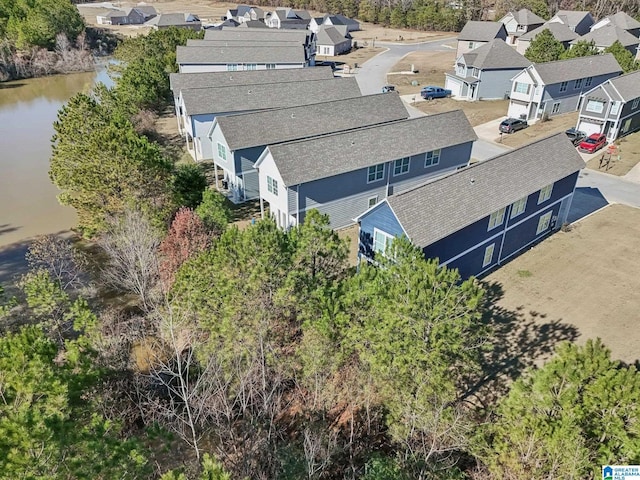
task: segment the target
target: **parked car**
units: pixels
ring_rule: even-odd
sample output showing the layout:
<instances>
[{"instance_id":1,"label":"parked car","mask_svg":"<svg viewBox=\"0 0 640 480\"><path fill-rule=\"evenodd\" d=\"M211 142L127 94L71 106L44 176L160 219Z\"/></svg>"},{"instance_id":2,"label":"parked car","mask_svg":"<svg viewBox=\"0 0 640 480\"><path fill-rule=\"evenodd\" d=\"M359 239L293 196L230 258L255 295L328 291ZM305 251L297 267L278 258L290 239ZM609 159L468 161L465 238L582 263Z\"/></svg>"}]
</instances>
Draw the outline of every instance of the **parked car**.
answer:
<instances>
[{"instance_id":1,"label":"parked car","mask_svg":"<svg viewBox=\"0 0 640 480\"><path fill-rule=\"evenodd\" d=\"M571 128L567 130L566 129L565 133L567 136L572 142L574 146L578 146L586 137L586 133L580 131L575 128Z\"/></svg>"},{"instance_id":2,"label":"parked car","mask_svg":"<svg viewBox=\"0 0 640 480\"><path fill-rule=\"evenodd\" d=\"M391 85L384 85L382 89L382 93L387 93L395 91L395 86Z\"/></svg>"},{"instance_id":3,"label":"parked car","mask_svg":"<svg viewBox=\"0 0 640 480\"><path fill-rule=\"evenodd\" d=\"M437 98L441 98L450 97L453 91L435 86L426 86L421 89L420 95L425 99L430 100Z\"/></svg>"},{"instance_id":4,"label":"parked car","mask_svg":"<svg viewBox=\"0 0 640 480\"><path fill-rule=\"evenodd\" d=\"M578 145L578 149L585 152L594 153L605 146L607 142L605 134L594 133L584 140Z\"/></svg>"},{"instance_id":5,"label":"parked car","mask_svg":"<svg viewBox=\"0 0 640 480\"><path fill-rule=\"evenodd\" d=\"M499 131L503 133L513 133L517 131L528 127L527 121L523 119L512 118L508 118L502 122L499 126Z\"/></svg>"}]
</instances>

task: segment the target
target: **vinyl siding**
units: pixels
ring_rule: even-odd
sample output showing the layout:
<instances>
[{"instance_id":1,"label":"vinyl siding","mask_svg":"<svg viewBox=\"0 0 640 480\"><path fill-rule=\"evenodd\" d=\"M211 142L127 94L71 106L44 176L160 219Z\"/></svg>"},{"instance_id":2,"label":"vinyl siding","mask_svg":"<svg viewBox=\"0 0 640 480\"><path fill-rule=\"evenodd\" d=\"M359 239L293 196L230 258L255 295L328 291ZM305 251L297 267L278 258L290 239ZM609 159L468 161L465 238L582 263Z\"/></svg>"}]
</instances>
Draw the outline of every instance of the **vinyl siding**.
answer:
<instances>
[{"instance_id":1,"label":"vinyl siding","mask_svg":"<svg viewBox=\"0 0 640 480\"><path fill-rule=\"evenodd\" d=\"M389 206L386 202L382 202L361 217L360 221L359 240L359 254L372 259L375 257L373 250L373 233L375 228L395 237L400 237L404 235L402 227Z\"/></svg>"},{"instance_id":2,"label":"vinyl siding","mask_svg":"<svg viewBox=\"0 0 640 480\"><path fill-rule=\"evenodd\" d=\"M179 64L179 73L219 72L227 72L227 64L185 64ZM306 65L302 63L296 64L276 64L276 69L281 69L304 68ZM266 64L256 64L256 70L266 70ZM238 71L244 70L241 64L238 65Z\"/></svg>"},{"instance_id":3,"label":"vinyl siding","mask_svg":"<svg viewBox=\"0 0 640 480\"><path fill-rule=\"evenodd\" d=\"M240 172L235 168L234 155L229 148L220 127L216 126L211 133L211 137L206 140L212 153L213 162L233 175ZM218 157L218 143L223 144L227 152L227 161L222 160Z\"/></svg>"},{"instance_id":4,"label":"vinyl siding","mask_svg":"<svg viewBox=\"0 0 640 480\"><path fill-rule=\"evenodd\" d=\"M596 86L601 84L608 79L618 76L618 72L594 77L589 87L585 87L584 78L580 88L574 89L574 80L569 80L566 92L560 92L560 83L545 86L545 89L542 101L546 102L545 109L549 116L557 115L577 110L580 95L584 92L589 90ZM560 110L556 113L552 113L553 103L560 102Z\"/></svg>"},{"instance_id":5,"label":"vinyl siding","mask_svg":"<svg viewBox=\"0 0 640 480\"><path fill-rule=\"evenodd\" d=\"M481 80L478 86L477 98L480 100L485 99L504 99L508 95L510 95L512 84L511 80L521 69L510 69L508 70L483 70L481 74Z\"/></svg>"}]
</instances>

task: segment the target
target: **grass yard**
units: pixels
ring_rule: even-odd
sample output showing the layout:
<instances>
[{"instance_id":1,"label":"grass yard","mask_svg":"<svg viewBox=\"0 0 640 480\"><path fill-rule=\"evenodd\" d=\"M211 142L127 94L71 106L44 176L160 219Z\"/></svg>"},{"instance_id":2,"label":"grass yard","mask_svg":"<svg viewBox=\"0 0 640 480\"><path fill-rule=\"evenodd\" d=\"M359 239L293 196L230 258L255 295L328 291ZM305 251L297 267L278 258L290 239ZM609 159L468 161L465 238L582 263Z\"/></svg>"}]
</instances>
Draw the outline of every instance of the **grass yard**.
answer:
<instances>
[{"instance_id":1,"label":"grass yard","mask_svg":"<svg viewBox=\"0 0 640 480\"><path fill-rule=\"evenodd\" d=\"M537 329L539 339L531 339L533 344L545 342L550 338L574 340L581 344L590 338L600 337L611 350L614 358L633 363L640 358L640 351L637 347L640 337L637 294L640 290L640 260L638 239L640 235L640 209L619 205L611 205L574 225L571 231L557 233L485 278L491 289L503 291L497 300L497 308L517 314L522 324ZM543 350L540 356L550 352Z\"/></svg>"},{"instance_id":2,"label":"grass yard","mask_svg":"<svg viewBox=\"0 0 640 480\"><path fill-rule=\"evenodd\" d=\"M360 66L369 59L382 52L385 51L385 48L379 47L365 46L367 47L361 47L353 50L347 54L335 56L316 55L316 61L320 62L325 61L334 61L339 69L341 65L348 65L354 68L356 64Z\"/></svg>"},{"instance_id":3,"label":"grass yard","mask_svg":"<svg viewBox=\"0 0 640 480\"><path fill-rule=\"evenodd\" d=\"M640 162L640 132L636 132L620 139L614 142L618 149L618 153L612 156L611 161L608 166L600 166L600 159L605 149L601 150L598 154L588 161L587 168L600 171L619 176L624 176L636 165Z\"/></svg>"},{"instance_id":4,"label":"grass yard","mask_svg":"<svg viewBox=\"0 0 640 480\"><path fill-rule=\"evenodd\" d=\"M459 109L463 110L472 126L476 126L490 121L504 115L508 107L508 100L498 100L470 102L444 98L446 99L436 99L429 101L416 102L413 106L428 115L438 113Z\"/></svg>"},{"instance_id":5,"label":"grass yard","mask_svg":"<svg viewBox=\"0 0 640 480\"><path fill-rule=\"evenodd\" d=\"M416 93L425 85L438 85L443 86L445 81L445 77L444 73L453 69L453 65L455 61L455 48L450 51L441 52L431 51L419 51L411 53L406 56L392 68L390 72L407 72L411 70L411 65L413 65L416 73L412 74L397 74L392 73L387 75L387 82L396 86L398 92L402 95ZM417 85L411 85L412 82L417 82ZM455 41L450 44L454 45Z\"/></svg>"}]
</instances>

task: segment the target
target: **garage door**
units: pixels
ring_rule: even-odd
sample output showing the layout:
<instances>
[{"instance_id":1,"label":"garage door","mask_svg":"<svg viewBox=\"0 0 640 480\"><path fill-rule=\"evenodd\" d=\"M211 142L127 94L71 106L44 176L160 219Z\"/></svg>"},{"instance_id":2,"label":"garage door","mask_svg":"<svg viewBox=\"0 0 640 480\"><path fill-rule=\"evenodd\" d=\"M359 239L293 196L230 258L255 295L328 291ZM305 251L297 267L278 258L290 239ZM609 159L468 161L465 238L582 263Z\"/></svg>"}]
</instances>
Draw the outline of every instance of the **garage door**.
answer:
<instances>
[{"instance_id":1,"label":"garage door","mask_svg":"<svg viewBox=\"0 0 640 480\"><path fill-rule=\"evenodd\" d=\"M448 76L446 76L445 81L445 88L448 89L452 91L452 97L456 97L460 96L461 84L462 83Z\"/></svg>"},{"instance_id":2,"label":"garage door","mask_svg":"<svg viewBox=\"0 0 640 480\"><path fill-rule=\"evenodd\" d=\"M578 130L583 131L588 136L594 133L600 133L602 130L602 124L589 121L584 119L579 122L578 126Z\"/></svg>"},{"instance_id":3,"label":"garage door","mask_svg":"<svg viewBox=\"0 0 640 480\"><path fill-rule=\"evenodd\" d=\"M508 110L508 117L516 118L520 118L521 115L525 115L525 118L527 118L528 110L528 104L523 102L518 102L511 99Z\"/></svg>"}]
</instances>

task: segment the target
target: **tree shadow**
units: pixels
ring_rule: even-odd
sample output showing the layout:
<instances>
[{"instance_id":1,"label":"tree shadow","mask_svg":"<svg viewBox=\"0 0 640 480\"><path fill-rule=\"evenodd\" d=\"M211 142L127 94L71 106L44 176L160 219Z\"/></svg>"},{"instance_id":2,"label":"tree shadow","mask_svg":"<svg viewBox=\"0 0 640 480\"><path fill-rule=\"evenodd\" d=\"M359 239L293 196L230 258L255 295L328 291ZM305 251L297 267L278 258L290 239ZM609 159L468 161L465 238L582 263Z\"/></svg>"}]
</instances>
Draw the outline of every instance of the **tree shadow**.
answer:
<instances>
[{"instance_id":1,"label":"tree shadow","mask_svg":"<svg viewBox=\"0 0 640 480\"><path fill-rule=\"evenodd\" d=\"M496 303L505 295L502 283L483 281L481 283L485 291L485 296L482 308L482 325L489 330L490 349L482 355L481 372L473 381L468 382L466 391L462 399L484 408L494 405L507 393L514 380L521 376L526 369L540 365L552 355L557 345L564 341L574 341L581 335L576 327L562 322L562 319L548 319L546 314L534 311L528 311L522 306L510 311Z\"/></svg>"},{"instance_id":2,"label":"tree shadow","mask_svg":"<svg viewBox=\"0 0 640 480\"><path fill-rule=\"evenodd\" d=\"M12 226L9 224L2 224L4 225L0 225L0 235L1 235L14 232L20 229L21 227L17 226L19 227Z\"/></svg>"}]
</instances>

